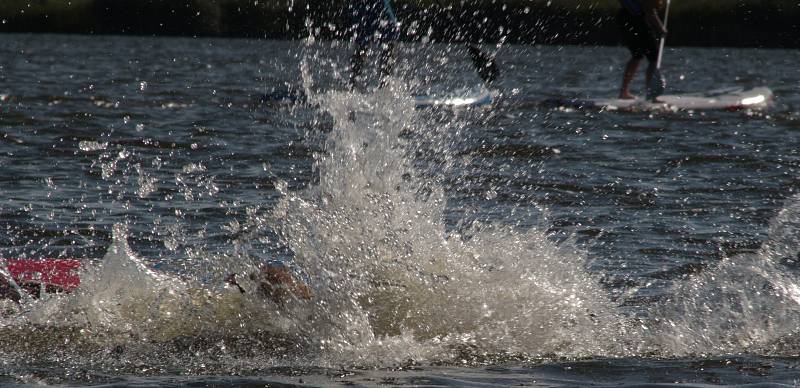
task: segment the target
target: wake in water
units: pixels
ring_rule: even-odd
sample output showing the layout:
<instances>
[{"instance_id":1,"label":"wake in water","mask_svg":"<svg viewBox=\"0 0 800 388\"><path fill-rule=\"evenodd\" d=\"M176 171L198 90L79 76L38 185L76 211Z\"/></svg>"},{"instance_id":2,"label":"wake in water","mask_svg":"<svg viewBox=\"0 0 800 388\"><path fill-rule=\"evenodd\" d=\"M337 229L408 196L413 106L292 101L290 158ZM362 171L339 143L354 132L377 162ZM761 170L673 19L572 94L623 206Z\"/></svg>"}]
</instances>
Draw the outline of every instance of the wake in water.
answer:
<instances>
[{"instance_id":1,"label":"wake in water","mask_svg":"<svg viewBox=\"0 0 800 388\"><path fill-rule=\"evenodd\" d=\"M128 247L125 229L118 225L107 254L97 266L87 265L79 291L22 304L19 312L3 321L4 342L21 333L39 346L17 346L18 354L53 354L54 349L87 348L90 354L110 354L129 359L149 354L185 358L171 353L183 339L221 339L204 351L248 352L245 348L230 349L230 341L238 338L261 339L249 349L275 362L286 356L286 343L310 363L324 365L391 365L408 358L419 362L449 360L467 348L474 354L521 354L531 357L548 356L571 357L632 354L641 346L641 332L608 299L596 276L586 271L585 254L568 243L555 244L544 231L478 222L454 229L447 229L443 187L414 168L415 143L402 133L428 132L428 140L446 136L453 123L430 123L418 116L404 89L397 85L371 94L329 93L314 97L334 119L334 130L326 136L324 151L315 156L314 168L319 181L296 193L278 184L284 196L267 215L252 213L249 228L265 234L276 231L313 288L314 298L282 304L216 282L206 283L153 270ZM438 149L445 164L451 159L446 148ZM221 257L216 262L231 261Z\"/></svg>"},{"instance_id":2,"label":"wake in water","mask_svg":"<svg viewBox=\"0 0 800 388\"><path fill-rule=\"evenodd\" d=\"M800 353L800 341L796 338L800 332L800 261L800 197L794 196L787 201L785 206L771 222L767 239L757 252L728 257L704 272L674 286L666 301L652 309L660 329L652 340L668 355L751 353L777 355L795 355Z\"/></svg>"},{"instance_id":3,"label":"wake in water","mask_svg":"<svg viewBox=\"0 0 800 388\"><path fill-rule=\"evenodd\" d=\"M449 120L430 120L418 114L407 90L396 81L387 88L368 94L333 92L307 95L334 119L333 130L325 135L323 150L314 156L315 182L301 190L290 191L286 182L276 184L283 197L268 212L249 211L243 226L233 222L229 232L250 237L277 234L313 291L313 297L280 304L253 291L259 286L241 277L243 292L225 283L219 274L236 261L248 262L254 258L207 255L201 262L212 265L204 273L181 276L153 270L128 246L126 229L118 225L107 253L97 265L87 265L78 292L12 305L0 328L0 341L8 351L0 358L5 362L71 360L77 365L100 362L135 372L143 364L170 371L179 366L206 372L237 371L274 365L349 365L388 366L406 362L447 362L479 355L561 358L741 353L792 353L799 349L794 340L800 315L800 291L797 280L798 222L797 199L789 203L772 224L768 239L757 253L727 258L709 270L677 283L664 299L652 306L640 306L641 317L624 312L587 267L587 254L569 241L557 243L546 231L550 225L525 229L496 222L447 225L447 197L434 172L448 171L456 156L451 155L449 135L462 129L457 114ZM139 177L137 195L144 198L157 190L158 182L139 165L131 173ZM198 165L183 170L180 181L190 188L195 174L198 187L216 189ZM417 160L419 154L435 155L435 167L422 170ZM124 158L121 153L102 169L109 179ZM240 263L237 272L254 269ZM166 239L172 251L181 246Z\"/></svg>"},{"instance_id":4,"label":"wake in water","mask_svg":"<svg viewBox=\"0 0 800 388\"><path fill-rule=\"evenodd\" d=\"M262 352L270 356L279 351L289 355L284 346L297 348L302 341L290 338L296 334L292 321L301 316L304 299L291 297L279 303L257 292L262 285L241 277L237 288L222 282L215 286L152 270L131 249L127 241L127 233L123 224L114 227L113 240L102 260L96 264L84 264L80 276L82 285L71 294L50 294L42 292L39 299L28 298L19 304L5 300L6 315L0 322L0 340L4 346L3 360L71 361L79 365L104 360L111 363L150 362L152 368L172 368L185 362L189 355L202 356L185 365L200 365L200 369L213 368L205 357L216 352L233 357L243 353L251 357Z\"/></svg>"}]
</instances>

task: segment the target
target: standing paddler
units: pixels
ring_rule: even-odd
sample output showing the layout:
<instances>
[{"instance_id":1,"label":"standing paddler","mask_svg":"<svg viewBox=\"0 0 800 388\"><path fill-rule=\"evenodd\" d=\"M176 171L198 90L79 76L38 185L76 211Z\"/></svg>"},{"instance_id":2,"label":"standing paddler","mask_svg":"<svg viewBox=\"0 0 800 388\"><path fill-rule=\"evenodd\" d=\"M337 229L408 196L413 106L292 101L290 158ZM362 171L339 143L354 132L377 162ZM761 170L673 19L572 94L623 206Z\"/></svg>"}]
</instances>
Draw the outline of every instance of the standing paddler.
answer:
<instances>
[{"instance_id":1,"label":"standing paddler","mask_svg":"<svg viewBox=\"0 0 800 388\"><path fill-rule=\"evenodd\" d=\"M659 14L664 5L662 0L619 0L622 6L617 16L617 20L622 34L623 41L630 51L632 55L625 68L619 99L633 99L637 98L630 92L630 84L636 73L642 58L647 57L649 63L646 75L646 85L650 86L656 72L659 53L659 40L667 34L667 29Z\"/></svg>"},{"instance_id":2,"label":"standing paddler","mask_svg":"<svg viewBox=\"0 0 800 388\"><path fill-rule=\"evenodd\" d=\"M394 64L393 51L395 42L399 36L399 24L390 0L356 0L351 3L351 14L353 18L354 41L357 47L351 59L350 89L354 89L361 81L361 75L369 50L370 45L374 44L378 46L380 53L378 68L380 72L380 87L384 86L392 70Z\"/></svg>"}]
</instances>

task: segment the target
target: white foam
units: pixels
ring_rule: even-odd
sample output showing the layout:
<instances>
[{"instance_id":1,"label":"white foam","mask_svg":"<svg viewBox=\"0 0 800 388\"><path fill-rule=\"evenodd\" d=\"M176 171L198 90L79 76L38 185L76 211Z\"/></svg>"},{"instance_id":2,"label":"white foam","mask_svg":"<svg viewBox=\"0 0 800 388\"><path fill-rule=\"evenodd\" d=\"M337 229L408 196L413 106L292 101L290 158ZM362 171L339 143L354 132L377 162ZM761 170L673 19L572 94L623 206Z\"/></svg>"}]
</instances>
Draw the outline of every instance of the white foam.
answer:
<instances>
[{"instance_id":1,"label":"white foam","mask_svg":"<svg viewBox=\"0 0 800 388\"><path fill-rule=\"evenodd\" d=\"M800 197L791 198L771 222L767 239L756 253L747 253L725 258L721 262L686 280L676 283L669 293L669 298L654 308L653 316L659 319L659 331L651 340L667 355L707 354L724 354L766 350L773 344L795 335L800 317L800 287L798 283L797 260L800 244ZM795 351L800 348L799 343L794 346Z\"/></svg>"},{"instance_id":2,"label":"white foam","mask_svg":"<svg viewBox=\"0 0 800 388\"><path fill-rule=\"evenodd\" d=\"M445 196L440 186L420 178L409 156L414 147L400 136L401 131L431 131L414 113L413 102L396 82L372 94L326 93L316 99L335 118L335 129L328 136L324 153L316 156L315 170L319 173L319 183L301 192L289 192L275 208L272 218L298 262L308 272L319 291L315 324L316 339L343 356L374 348L376 343L417 341L413 351L418 355L446 346L473 345L494 352L514 351L531 355L554 354L566 356L623 354L640 342L637 331L630 328L626 318L618 313L595 277L586 270L585 254L569 246L556 244L540 229L521 230L501 225L475 225L460 232L448 231L445 224ZM447 124L435 130L447 132ZM421 187L433 190L422 195Z\"/></svg>"}]
</instances>

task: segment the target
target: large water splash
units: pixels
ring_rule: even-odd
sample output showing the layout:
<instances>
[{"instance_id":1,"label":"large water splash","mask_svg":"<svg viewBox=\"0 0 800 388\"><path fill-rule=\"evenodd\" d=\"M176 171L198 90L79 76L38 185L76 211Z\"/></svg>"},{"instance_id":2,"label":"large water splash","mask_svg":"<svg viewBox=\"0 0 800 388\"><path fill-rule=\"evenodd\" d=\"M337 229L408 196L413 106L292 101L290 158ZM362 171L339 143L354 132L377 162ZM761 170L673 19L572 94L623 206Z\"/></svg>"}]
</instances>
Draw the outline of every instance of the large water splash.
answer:
<instances>
[{"instance_id":1,"label":"large water splash","mask_svg":"<svg viewBox=\"0 0 800 388\"><path fill-rule=\"evenodd\" d=\"M703 272L675 285L664 302L654 308L654 317L658 320L661 330L651 339L666 355L709 354L723 354L749 352L772 354L783 353L796 354L800 347L800 343L792 339L800 330L800 284L798 280L798 253L800 249L800 211L800 198L794 197L788 200L785 206L771 222L767 239L758 251L726 258Z\"/></svg>"},{"instance_id":2,"label":"large water splash","mask_svg":"<svg viewBox=\"0 0 800 388\"><path fill-rule=\"evenodd\" d=\"M255 342L247 352L271 348L265 341L296 335L293 317L299 317L303 305L299 302L291 309L258 296L254 288L258 285L241 282L247 292L222 284L206 284L153 270L129 247L126 228L121 224L114 227L113 239L104 257L97 263L84 263L81 275L81 288L70 294L44 295L41 299L25 301L17 309L17 314L6 317L0 323L0 341L6 344L7 356L12 356L15 351L23 355L38 354L45 358L63 351L74 353L75 349L93 349L82 362L92 361L95 352L138 347L139 356L167 354L180 360L184 355L171 349L176 341L189 338L200 343L209 339L235 339L239 337L255 338Z\"/></svg>"},{"instance_id":3,"label":"large water splash","mask_svg":"<svg viewBox=\"0 0 800 388\"><path fill-rule=\"evenodd\" d=\"M334 119L334 130L324 135L324 150L315 156L315 179L305 190L289 191L286 184L276 184L283 197L267 216L248 210L250 221L262 229L230 228L230 235L244 234L241 240L276 229L315 290L315 299L282 305L225 288L200 274L183 272L181 277L154 271L128 246L125 228L117 227L105 258L82 275L84 287L75 294L22 303L20 314L2 321L0 340L7 345L23 333L32 353L45 353L55 347L74 351L76 342L89 342L103 354L118 347L153 345L141 351L142 358L169 350L182 338L191 344L175 353L173 365L193 358L204 362L216 357L195 356L196 348L231 349L226 340L248 338L239 350L258 363L271 361L251 355L260 351L280 359L287 349L274 349L275 337L288 336L311 364L334 365L358 363L383 366L405 361L449 361L466 347L474 354L519 353L529 357L550 356L560 357L653 355L678 356L695 353L722 354L777 346L788 353L800 348L792 342L799 313L796 277L798 201L791 201L771 225L770 238L756 254L727 258L708 271L677 282L664 301L648 312L654 320L634 319L621 312L586 266L586 254L570 242L556 243L546 232L549 225L524 229L495 222L448 225L447 196L435 174L419 170L420 138L427 142L425 156L436 154L436 167L452 164L449 136L465 127L457 115L424 116L415 111L407 89L396 80L387 88L366 94L333 92L317 95L307 81L306 94ZM113 150L102 167L104 178L122 174L121 187L135 180L136 198L153 196L161 183L138 162L123 168L130 155ZM213 195L218 191L200 162L188 164L175 177L176 191L188 202L202 191ZM199 267L215 275L231 268L227 262L256 260L248 256L223 257L198 249ZM173 239L159 234L172 253L183 254L179 229ZM80 145L86 151L101 151L109 145ZM232 363L228 369L241 370Z\"/></svg>"},{"instance_id":4,"label":"large water splash","mask_svg":"<svg viewBox=\"0 0 800 388\"><path fill-rule=\"evenodd\" d=\"M569 356L627 354L640 343L640 335L617 310L599 284L597 277L586 271L585 255L570 245L554 243L542 229L522 230L508 226L476 223L454 231L446 228L445 195L441 187L413 168L414 145L401 132L448 132L448 124L420 120L406 91L396 84L370 94L330 92L314 98L335 120L335 129L328 135L324 152L316 156L315 168L319 175L319 182L300 192L287 192L272 214L272 221L318 291L315 318L309 328L315 338L340 355L396 340L413 338L418 348L433 345L451 347L466 345L477 347L482 352ZM449 150L439 149L446 157Z\"/></svg>"}]
</instances>

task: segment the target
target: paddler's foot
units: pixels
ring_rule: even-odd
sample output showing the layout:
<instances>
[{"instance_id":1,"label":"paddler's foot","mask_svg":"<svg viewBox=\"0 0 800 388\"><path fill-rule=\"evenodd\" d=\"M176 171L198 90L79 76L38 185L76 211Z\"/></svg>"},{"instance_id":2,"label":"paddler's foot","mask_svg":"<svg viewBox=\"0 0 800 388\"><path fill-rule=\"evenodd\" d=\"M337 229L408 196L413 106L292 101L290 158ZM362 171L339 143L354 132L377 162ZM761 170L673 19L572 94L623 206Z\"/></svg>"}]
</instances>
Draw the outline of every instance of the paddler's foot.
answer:
<instances>
[{"instance_id":1,"label":"paddler's foot","mask_svg":"<svg viewBox=\"0 0 800 388\"><path fill-rule=\"evenodd\" d=\"M637 97L629 92L630 91L622 91L619 96L619 99L628 100L635 100Z\"/></svg>"}]
</instances>

